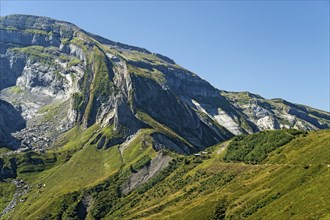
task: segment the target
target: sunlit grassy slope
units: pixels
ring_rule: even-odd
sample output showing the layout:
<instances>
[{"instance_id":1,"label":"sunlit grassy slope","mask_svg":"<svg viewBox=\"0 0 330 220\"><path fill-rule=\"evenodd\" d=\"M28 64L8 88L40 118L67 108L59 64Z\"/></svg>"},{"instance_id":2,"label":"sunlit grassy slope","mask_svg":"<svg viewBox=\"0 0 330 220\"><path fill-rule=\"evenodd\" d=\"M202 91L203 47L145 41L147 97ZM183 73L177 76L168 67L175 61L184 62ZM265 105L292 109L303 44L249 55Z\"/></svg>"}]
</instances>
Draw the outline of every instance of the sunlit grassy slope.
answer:
<instances>
[{"instance_id":1,"label":"sunlit grassy slope","mask_svg":"<svg viewBox=\"0 0 330 220\"><path fill-rule=\"evenodd\" d=\"M138 169L133 171L132 167L148 166L144 161L149 158L154 158L157 153L152 147L152 139L150 135L154 129L142 129L131 142L122 150L118 145L105 149L98 149L93 141L98 134L109 135L108 128L101 128L96 125L84 131L77 127L68 132L58 143L59 147L46 153L32 156L47 159L48 163L33 171L34 166L23 163L19 165L19 177L25 180L33 188L24 196L27 201L18 204L14 211L4 216L5 219L181 219L329 219L330 208L328 187L330 179L329 166L330 130L308 132L284 131L271 131L258 133L253 135L236 137L229 141L207 149L201 156L183 156L167 152L173 159L165 169L145 183L126 195L121 192L122 186L133 172L138 173ZM0 204L3 209L13 192L13 186L8 183L2 183L3 195ZM250 160L252 154L259 160ZM84 204L86 211L81 211L82 204ZM37 184L46 184L40 189Z\"/></svg>"},{"instance_id":2,"label":"sunlit grassy slope","mask_svg":"<svg viewBox=\"0 0 330 220\"><path fill-rule=\"evenodd\" d=\"M10 219L24 219L53 218L57 219L59 214L78 199L75 195L80 193L84 190L92 188L99 184L103 183L120 170L129 170L129 166L135 163L145 155L150 155L150 157L154 157L156 153L151 146L145 146L141 149L141 138L149 135L149 130L141 130L135 141L129 144L121 155L118 144L108 149L98 149L93 141L98 134L107 135L108 129L102 129L95 125L84 131L77 126L65 134L58 142L59 147L55 149L42 154L33 153L26 153L29 155L28 160L26 155L15 155L18 161L23 161L18 168L18 177L26 181L32 188L29 193L23 196L26 200L24 203L19 203L14 212L6 216ZM1 183L0 188L6 188L2 193L8 195L0 200L0 206L4 209L6 201L8 203L13 193L13 185L6 183ZM52 163L44 165L45 158L52 158ZM38 159L44 160L42 164L38 164ZM45 186L38 187L40 184Z\"/></svg>"},{"instance_id":3,"label":"sunlit grassy slope","mask_svg":"<svg viewBox=\"0 0 330 220\"><path fill-rule=\"evenodd\" d=\"M285 145L280 146L259 163L255 164L239 162L224 162L223 156L230 153L221 150L227 144L222 144L213 148L208 154L201 158L193 156L182 158L177 158L175 168L165 178L146 190L136 191L129 195L127 201L120 210L107 217L110 219L236 219L328 219L330 211L328 185L330 180L329 167L330 130L324 131L311 132L307 135L303 133L292 135L293 140ZM269 140L276 134L280 137L287 137L279 131L272 131L265 135L255 134L254 138L262 137L261 141ZM246 140L253 139L250 135Z\"/></svg>"}]
</instances>

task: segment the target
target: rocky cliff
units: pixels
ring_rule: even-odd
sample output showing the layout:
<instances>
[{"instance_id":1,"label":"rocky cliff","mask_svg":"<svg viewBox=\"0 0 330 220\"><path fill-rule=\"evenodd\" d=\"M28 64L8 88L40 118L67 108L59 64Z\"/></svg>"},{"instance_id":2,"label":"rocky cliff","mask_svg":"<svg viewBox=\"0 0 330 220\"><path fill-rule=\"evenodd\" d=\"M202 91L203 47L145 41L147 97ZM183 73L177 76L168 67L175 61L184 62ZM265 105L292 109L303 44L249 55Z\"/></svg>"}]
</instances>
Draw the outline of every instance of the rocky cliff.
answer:
<instances>
[{"instance_id":1,"label":"rocky cliff","mask_svg":"<svg viewBox=\"0 0 330 220\"><path fill-rule=\"evenodd\" d=\"M42 150L52 147L56 139L75 125L85 129L99 123L102 128L109 128L113 136L107 138L103 133L97 140L99 147L120 144L143 128L154 129L150 136L155 149L168 148L187 154L203 149L238 134L256 132L269 129L294 128L308 130L330 128L330 113L304 106L293 104L280 99L268 100L250 93L236 93L218 90L195 74L179 66L171 59L159 54L152 53L145 49L114 42L87 32L72 24L43 17L20 15L13 15L0 18L0 91L0 143L1 147L20 148L30 148Z\"/></svg>"}]
</instances>

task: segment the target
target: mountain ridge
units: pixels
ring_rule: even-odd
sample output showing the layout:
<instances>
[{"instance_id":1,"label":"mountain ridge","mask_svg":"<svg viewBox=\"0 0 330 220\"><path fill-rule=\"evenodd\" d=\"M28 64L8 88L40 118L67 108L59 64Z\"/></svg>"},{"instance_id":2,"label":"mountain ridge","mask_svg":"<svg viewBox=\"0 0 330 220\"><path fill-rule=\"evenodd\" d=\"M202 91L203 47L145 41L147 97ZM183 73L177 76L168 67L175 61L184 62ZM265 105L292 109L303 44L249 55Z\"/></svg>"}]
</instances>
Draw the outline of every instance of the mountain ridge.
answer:
<instances>
[{"instance_id":1,"label":"mountain ridge","mask_svg":"<svg viewBox=\"0 0 330 220\"><path fill-rule=\"evenodd\" d=\"M20 111L27 123L26 128L15 133L16 139L23 139L21 147L33 148L33 144L40 147L45 144L50 147L57 137L77 124L82 124L85 129L96 123L101 123L102 127L114 125L113 129L121 138L122 142L141 128L150 127L150 124L137 118L136 113L141 111L171 130L172 136L165 135L165 143L171 142L174 148L181 152L192 153L238 134L255 132L267 129L296 128L310 130L330 127L330 113L282 101L265 99L260 96L241 92L229 92L217 89L194 73L179 66L169 58L144 49L112 41L81 29L73 24L44 17L20 15L1 16L0 24L1 60L2 66L0 87L1 91L1 99L9 103L14 103L14 107ZM63 130L43 135L47 143L39 141L25 141L23 136L33 129L43 133L45 124L40 121L48 122L49 129L54 124L48 111L53 109L53 114L63 115L63 121L55 123ZM17 144L13 144L13 148L18 148ZM24 96L25 102L20 101Z\"/></svg>"}]
</instances>

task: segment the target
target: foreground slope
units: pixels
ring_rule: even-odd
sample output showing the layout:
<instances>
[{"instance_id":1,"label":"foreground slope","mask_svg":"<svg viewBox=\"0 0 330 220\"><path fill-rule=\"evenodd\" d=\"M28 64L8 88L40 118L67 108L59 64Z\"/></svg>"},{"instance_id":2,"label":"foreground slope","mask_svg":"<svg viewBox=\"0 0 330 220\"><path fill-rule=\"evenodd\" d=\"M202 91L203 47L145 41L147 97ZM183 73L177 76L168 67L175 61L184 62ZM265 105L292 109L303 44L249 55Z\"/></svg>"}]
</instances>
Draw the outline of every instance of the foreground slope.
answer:
<instances>
[{"instance_id":1,"label":"foreground slope","mask_svg":"<svg viewBox=\"0 0 330 220\"><path fill-rule=\"evenodd\" d=\"M270 132L264 135L260 134L244 137L244 143L235 138L230 144L226 143L215 147L205 155L201 157L178 158L176 168L161 181L147 185L136 192L131 194L126 206L122 207L108 216L108 219L118 218L131 219L229 219L324 219L330 218L329 194L326 186L330 179L329 170L330 160L328 154L330 146L330 134L328 129L327 131L311 132L307 135L297 134L292 137L288 133ZM274 140L281 140L288 143L273 150L262 160L256 163L228 162L224 158L231 152L230 147L241 144L243 146L256 139L260 140L263 149L267 149ZM266 150L260 154L265 154Z\"/></svg>"},{"instance_id":2,"label":"foreground slope","mask_svg":"<svg viewBox=\"0 0 330 220\"><path fill-rule=\"evenodd\" d=\"M306 132L293 130L267 131L251 135L234 137L231 141L211 147L199 156L180 156L166 151L156 152L150 145L142 146L148 139L148 129L134 138L123 151L117 146L100 151L93 142L93 133L87 130L81 138L82 149L74 140L54 151L37 155L30 155L33 159L40 158L44 163L36 163L19 154L9 156L16 158L18 178L24 180L26 191L17 200L17 206L2 217L6 219L30 219L56 219L60 218L71 219L210 219L326 219L330 217L329 196L327 186L330 179L328 154L330 146L330 130ZM9 179L2 183L7 185L2 202L3 207L7 204L14 192ZM72 137L79 130L72 130L68 135ZM249 160L251 154L256 155L257 160Z\"/></svg>"},{"instance_id":3,"label":"foreground slope","mask_svg":"<svg viewBox=\"0 0 330 220\"><path fill-rule=\"evenodd\" d=\"M0 106L1 110L0 121L0 147L42 150L52 148L58 137L78 124L83 129L96 125L111 128L117 135L112 141L100 136L100 145L109 146L122 143L141 129L153 128L155 132L151 135L155 149L167 148L183 154L190 154L228 139L237 134L252 133L267 129L292 128L310 130L326 128L330 127L330 113L280 100L266 100L259 96L248 93L233 93L218 90L192 72L181 67L172 60L162 55L149 52L148 50L111 41L87 32L72 24L44 17L21 15L11 15L0 18L0 91Z\"/></svg>"}]
</instances>

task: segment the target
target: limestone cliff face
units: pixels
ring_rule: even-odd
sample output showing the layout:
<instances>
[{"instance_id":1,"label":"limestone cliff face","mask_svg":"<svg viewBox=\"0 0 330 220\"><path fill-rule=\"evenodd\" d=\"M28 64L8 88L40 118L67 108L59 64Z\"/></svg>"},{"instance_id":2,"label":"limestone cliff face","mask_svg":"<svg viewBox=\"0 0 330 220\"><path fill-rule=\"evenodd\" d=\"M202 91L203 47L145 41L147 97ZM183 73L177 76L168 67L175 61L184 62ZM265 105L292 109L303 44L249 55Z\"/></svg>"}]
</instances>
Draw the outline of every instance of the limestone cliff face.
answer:
<instances>
[{"instance_id":1,"label":"limestone cliff face","mask_svg":"<svg viewBox=\"0 0 330 220\"><path fill-rule=\"evenodd\" d=\"M202 150L204 145L209 145L207 146L213 145L222 140L220 136L215 132L205 123L199 118L197 113L188 105L182 101L170 90L164 89L157 83L151 79L134 76L133 78L134 98L134 107L147 113L154 119L170 128L193 145Z\"/></svg>"},{"instance_id":2,"label":"limestone cliff face","mask_svg":"<svg viewBox=\"0 0 330 220\"><path fill-rule=\"evenodd\" d=\"M255 132L266 129L279 129L283 127L292 127L302 129L313 129L328 128L330 124L330 117L329 113L277 100L266 100L262 97L222 91L215 88L195 74L179 66L171 59L159 54L154 54L145 49L111 41L87 32L72 24L43 17L20 15L13 15L0 18L0 92L0 145L5 147L43 149L51 147L53 143L59 136L75 126L79 126L85 129L97 123L104 127L110 127L116 135L115 140L107 140L111 144L119 144L142 128L148 128L156 130L150 136L153 140L155 149L168 148L181 153L191 153L225 140L237 134ZM12 129L13 122L20 126Z\"/></svg>"},{"instance_id":3,"label":"limestone cliff face","mask_svg":"<svg viewBox=\"0 0 330 220\"><path fill-rule=\"evenodd\" d=\"M67 130L72 127L76 119L76 114L69 105L72 103L72 95L80 89L79 81L84 74L84 59L81 48L74 45L66 44L68 46L63 46L63 39L69 39L73 37L75 26L62 23L46 18L39 18L31 16L8 16L1 19L0 39L1 43L0 64L1 62L0 83L0 87L1 91L0 98L11 104L26 122L26 126L14 135L19 142L21 147L27 147L42 148L49 147L56 137ZM9 124L17 122L15 120L0 122L3 131L8 128ZM68 62L74 58L80 61L72 64ZM7 113L2 112L2 117ZM68 49L63 52L63 48Z\"/></svg>"}]
</instances>

